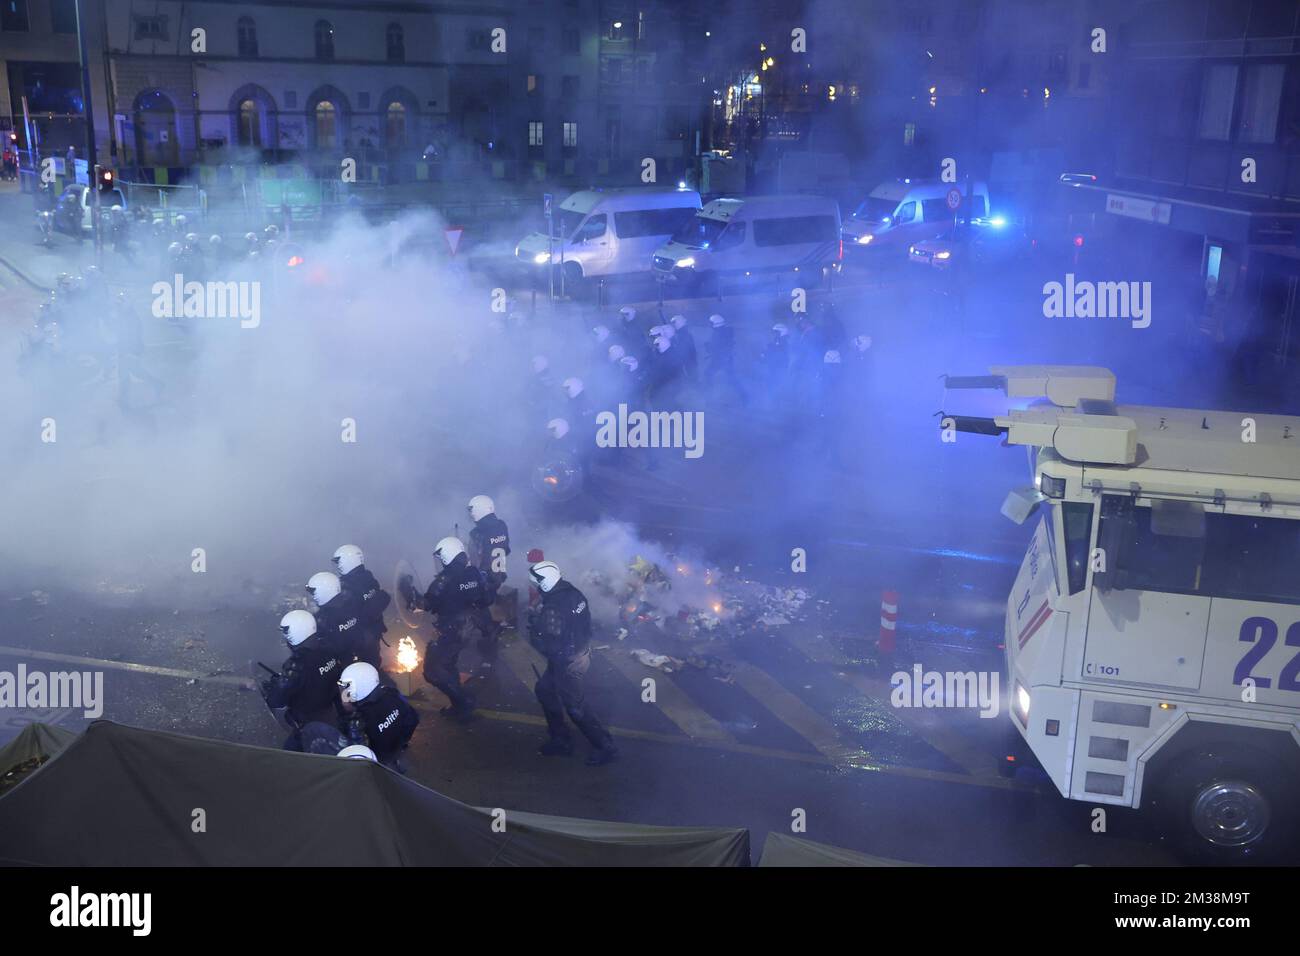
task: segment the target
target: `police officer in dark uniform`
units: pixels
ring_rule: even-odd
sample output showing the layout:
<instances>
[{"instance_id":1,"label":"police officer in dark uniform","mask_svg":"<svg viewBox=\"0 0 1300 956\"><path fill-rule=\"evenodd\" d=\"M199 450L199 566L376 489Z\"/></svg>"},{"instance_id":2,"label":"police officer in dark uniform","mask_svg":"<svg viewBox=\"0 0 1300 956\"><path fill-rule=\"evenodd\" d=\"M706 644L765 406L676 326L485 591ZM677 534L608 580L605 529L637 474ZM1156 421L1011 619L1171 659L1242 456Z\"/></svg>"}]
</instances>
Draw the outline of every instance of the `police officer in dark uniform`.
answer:
<instances>
[{"instance_id":1,"label":"police officer in dark uniform","mask_svg":"<svg viewBox=\"0 0 1300 956\"><path fill-rule=\"evenodd\" d=\"M380 684L378 671L366 662L355 662L344 669L337 683L340 698L346 714L340 726L349 743L369 746L379 762L404 773L405 767L401 755L419 723L419 715L406 699L393 687Z\"/></svg>"},{"instance_id":2,"label":"police officer in dark uniform","mask_svg":"<svg viewBox=\"0 0 1300 956\"><path fill-rule=\"evenodd\" d=\"M294 730L282 745L285 750L303 751L302 729L311 721L324 721L334 725L343 715L338 699L337 684L344 666L339 655L333 652L318 634L316 620L307 610L294 610L285 615L279 623L291 653L280 672L262 683L262 692L268 706L273 709L285 708L285 719Z\"/></svg>"},{"instance_id":3,"label":"police officer in dark uniform","mask_svg":"<svg viewBox=\"0 0 1300 956\"><path fill-rule=\"evenodd\" d=\"M539 752L546 756L567 756L573 753L572 734L565 720L565 714L588 740L593 748L585 763L592 766L607 764L619 756L612 737L586 704L582 683L590 666L591 615L587 599L581 591L564 579L554 562L542 561L531 566L529 573L542 595L540 608L530 614L529 641L547 658L547 668L534 688L548 726L549 739L539 747Z\"/></svg>"},{"instance_id":4,"label":"police officer in dark uniform","mask_svg":"<svg viewBox=\"0 0 1300 956\"><path fill-rule=\"evenodd\" d=\"M490 605L486 581L478 568L470 564L464 545L458 538L448 537L439 541L434 550L435 555L443 565L443 569L432 582L423 597L417 595L408 579L402 579L403 597L410 609L419 608L437 616L437 638L427 645L423 668L423 678L449 698L451 704L440 711L443 716L462 721L471 718L475 699L461 687L458 660L463 645L465 624L475 609L485 609Z\"/></svg>"},{"instance_id":5,"label":"police officer in dark uniform","mask_svg":"<svg viewBox=\"0 0 1300 956\"><path fill-rule=\"evenodd\" d=\"M329 647L340 655L346 665L354 660L354 644L360 623L357 603L349 593L344 592L338 576L330 572L319 572L310 578L306 587L318 609L315 614L317 630Z\"/></svg>"},{"instance_id":6,"label":"police officer in dark uniform","mask_svg":"<svg viewBox=\"0 0 1300 956\"><path fill-rule=\"evenodd\" d=\"M359 622L352 645L355 658L370 664L378 669L381 665L380 644L387 629L383 615L392 598L383 590L374 575L365 566L363 553L359 547L351 544L342 546L333 553L332 561L338 570L340 583L345 594L350 596L358 610Z\"/></svg>"},{"instance_id":7,"label":"police officer in dark uniform","mask_svg":"<svg viewBox=\"0 0 1300 956\"><path fill-rule=\"evenodd\" d=\"M499 636L503 626L492 618L491 606L497 603L501 586L507 578L506 558L510 553L509 533L506 523L496 515L493 499L485 495L476 495L467 503L470 517L475 523L469 534L470 551L475 565L484 575L488 589L489 607L474 611L476 624L481 633L477 646L484 659L485 666L492 666L497 657ZM506 610L507 620L514 617Z\"/></svg>"}]
</instances>

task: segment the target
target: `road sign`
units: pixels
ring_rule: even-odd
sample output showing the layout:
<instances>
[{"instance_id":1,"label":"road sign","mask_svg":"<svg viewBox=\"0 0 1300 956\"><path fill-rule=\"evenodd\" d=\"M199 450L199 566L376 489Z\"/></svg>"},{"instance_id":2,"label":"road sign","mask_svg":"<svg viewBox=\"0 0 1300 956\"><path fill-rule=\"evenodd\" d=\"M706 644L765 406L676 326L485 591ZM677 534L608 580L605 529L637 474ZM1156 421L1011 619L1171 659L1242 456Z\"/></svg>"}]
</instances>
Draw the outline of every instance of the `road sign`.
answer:
<instances>
[{"instance_id":1,"label":"road sign","mask_svg":"<svg viewBox=\"0 0 1300 956\"><path fill-rule=\"evenodd\" d=\"M954 187L948 190L946 196L946 202L947 206L950 210L955 211L959 208L962 198L962 194L958 188Z\"/></svg>"},{"instance_id":2,"label":"road sign","mask_svg":"<svg viewBox=\"0 0 1300 956\"><path fill-rule=\"evenodd\" d=\"M456 255L459 243L464 230L463 227L449 227L444 230L444 234L452 256Z\"/></svg>"},{"instance_id":3,"label":"road sign","mask_svg":"<svg viewBox=\"0 0 1300 956\"><path fill-rule=\"evenodd\" d=\"M544 215L549 218L552 214L552 205L553 195L548 193L547 193L543 195Z\"/></svg>"}]
</instances>

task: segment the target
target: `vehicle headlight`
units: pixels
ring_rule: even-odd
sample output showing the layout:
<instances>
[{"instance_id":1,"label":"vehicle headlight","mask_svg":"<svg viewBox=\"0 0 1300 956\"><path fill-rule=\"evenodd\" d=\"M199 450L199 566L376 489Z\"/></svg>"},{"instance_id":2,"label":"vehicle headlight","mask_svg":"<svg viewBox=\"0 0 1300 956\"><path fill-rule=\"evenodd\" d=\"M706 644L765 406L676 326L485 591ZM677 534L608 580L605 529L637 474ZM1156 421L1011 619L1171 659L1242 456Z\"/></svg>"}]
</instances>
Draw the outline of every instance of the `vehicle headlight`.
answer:
<instances>
[{"instance_id":1,"label":"vehicle headlight","mask_svg":"<svg viewBox=\"0 0 1300 956\"><path fill-rule=\"evenodd\" d=\"M1023 724L1027 726L1031 702L1030 694L1025 687L1017 681L1015 685L1015 709Z\"/></svg>"},{"instance_id":2,"label":"vehicle headlight","mask_svg":"<svg viewBox=\"0 0 1300 956\"><path fill-rule=\"evenodd\" d=\"M689 268L695 266L695 259L692 257L686 257L676 261L675 266L677 268Z\"/></svg>"},{"instance_id":3,"label":"vehicle headlight","mask_svg":"<svg viewBox=\"0 0 1300 956\"><path fill-rule=\"evenodd\" d=\"M551 257L549 252L540 252L534 255L533 260L535 264L544 264L548 262Z\"/></svg>"},{"instance_id":4,"label":"vehicle headlight","mask_svg":"<svg viewBox=\"0 0 1300 956\"><path fill-rule=\"evenodd\" d=\"M909 246L909 254L915 254L916 252L915 246Z\"/></svg>"},{"instance_id":5,"label":"vehicle headlight","mask_svg":"<svg viewBox=\"0 0 1300 956\"><path fill-rule=\"evenodd\" d=\"M935 254L935 259L945 260L951 257L951 251L941 251Z\"/></svg>"},{"instance_id":6,"label":"vehicle headlight","mask_svg":"<svg viewBox=\"0 0 1300 956\"><path fill-rule=\"evenodd\" d=\"M874 238L874 234L866 234L859 236L856 240L858 244L862 244L865 245L870 243Z\"/></svg>"}]
</instances>

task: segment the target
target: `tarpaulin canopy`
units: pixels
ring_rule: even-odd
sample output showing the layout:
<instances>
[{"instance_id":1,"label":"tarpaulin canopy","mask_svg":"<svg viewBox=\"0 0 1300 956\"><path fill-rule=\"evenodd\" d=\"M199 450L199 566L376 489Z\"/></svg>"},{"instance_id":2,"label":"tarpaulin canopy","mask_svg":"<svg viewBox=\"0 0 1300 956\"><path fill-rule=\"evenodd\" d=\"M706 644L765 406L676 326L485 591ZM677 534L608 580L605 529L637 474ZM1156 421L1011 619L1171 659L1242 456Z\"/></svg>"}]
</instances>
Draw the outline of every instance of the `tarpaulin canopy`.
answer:
<instances>
[{"instance_id":1,"label":"tarpaulin canopy","mask_svg":"<svg viewBox=\"0 0 1300 956\"><path fill-rule=\"evenodd\" d=\"M759 863L759 867L869 867L914 866L921 865L882 857L877 857L846 849L770 831L765 842Z\"/></svg>"},{"instance_id":2,"label":"tarpaulin canopy","mask_svg":"<svg viewBox=\"0 0 1300 956\"><path fill-rule=\"evenodd\" d=\"M186 865L279 866L354 865L531 866L748 866L749 831L730 828L671 828L579 820L506 811L503 832L490 811L462 804L372 762L289 752L129 727L100 720L71 740L33 728L0 752L0 776L34 749L62 747L45 764L0 798L0 864L114 866Z\"/></svg>"}]
</instances>

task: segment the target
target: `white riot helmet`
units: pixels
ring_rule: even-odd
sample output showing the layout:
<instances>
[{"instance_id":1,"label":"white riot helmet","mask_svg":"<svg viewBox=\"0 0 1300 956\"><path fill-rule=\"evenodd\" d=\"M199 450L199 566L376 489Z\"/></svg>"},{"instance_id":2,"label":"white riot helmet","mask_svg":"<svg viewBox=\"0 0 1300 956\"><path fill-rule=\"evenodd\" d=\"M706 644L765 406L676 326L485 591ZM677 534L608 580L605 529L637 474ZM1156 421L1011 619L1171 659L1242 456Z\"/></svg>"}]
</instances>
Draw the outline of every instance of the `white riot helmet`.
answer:
<instances>
[{"instance_id":1,"label":"white riot helmet","mask_svg":"<svg viewBox=\"0 0 1300 956\"><path fill-rule=\"evenodd\" d=\"M654 343L656 350L661 354L666 352L671 346L671 340L669 336L662 335L655 338Z\"/></svg>"},{"instance_id":2,"label":"white riot helmet","mask_svg":"<svg viewBox=\"0 0 1300 956\"><path fill-rule=\"evenodd\" d=\"M639 365L638 361L635 356L627 355L620 360L621 362L629 372L637 372Z\"/></svg>"},{"instance_id":3,"label":"white riot helmet","mask_svg":"<svg viewBox=\"0 0 1300 956\"><path fill-rule=\"evenodd\" d=\"M442 539L436 544L433 553L444 566L448 565L459 555L465 553L465 546L459 538L449 536Z\"/></svg>"},{"instance_id":4,"label":"white riot helmet","mask_svg":"<svg viewBox=\"0 0 1300 956\"><path fill-rule=\"evenodd\" d=\"M333 562L341 574L347 574L364 564L364 556L362 550L356 545L347 544L340 547L335 551L332 557Z\"/></svg>"},{"instance_id":5,"label":"white riot helmet","mask_svg":"<svg viewBox=\"0 0 1300 956\"><path fill-rule=\"evenodd\" d=\"M331 600L341 592L341 586L338 576L330 572L319 572L311 577L307 583L306 588L318 606L323 606Z\"/></svg>"},{"instance_id":6,"label":"white riot helmet","mask_svg":"<svg viewBox=\"0 0 1300 956\"><path fill-rule=\"evenodd\" d=\"M670 322L671 327L676 330L679 330L685 327L687 323L685 316L679 314L671 317Z\"/></svg>"},{"instance_id":7,"label":"white riot helmet","mask_svg":"<svg viewBox=\"0 0 1300 956\"><path fill-rule=\"evenodd\" d=\"M608 352L608 357L610 361L619 362L625 355L625 349L620 345L615 344L609 347Z\"/></svg>"},{"instance_id":8,"label":"white riot helmet","mask_svg":"<svg viewBox=\"0 0 1300 956\"><path fill-rule=\"evenodd\" d=\"M854 338L853 342L858 351L864 352L872 346L872 340L870 336L860 335Z\"/></svg>"},{"instance_id":9,"label":"white riot helmet","mask_svg":"<svg viewBox=\"0 0 1300 956\"><path fill-rule=\"evenodd\" d=\"M372 664L361 662L356 662L346 667L341 674L338 683L342 701L348 704L353 704L364 700L379 687L379 674Z\"/></svg>"},{"instance_id":10,"label":"white riot helmet","mask_svg":"<svg viewBox=\"0 0 1300 956\"><path fill-rule=\"evenodd\" d=\"M636 316L636 308L629 306L624 306L619 310L624 322L633 322Z\"/></svg>"},{"instance_id":11,"label":"white riot helmet","mask_svg":"<svg viewBox=\"0 0 1300 956\"><path fill-rule=\"evenodd\" d=\"M671 339L675 333L673 326L669 324L661 324L650 329L649 334L652 339L660 337Z\"/></svg>"},{"instance_id":12,"label":"white riot helmet","mask_svg":"<svg viewBox=\"0 0 1300 956\"><path fill-rule=\"evenodd\" d=\"M709 322L713 328L719 328L725 325L725 320L723 316L719 314L712 314L709 318Z\"/></svg>"},{"instance_id":13,"label":"white riot helmet","mask_svg":"<svg viewBox=\"0 0 1300 956\"><path fill-rule=\"evenodd\" d=\"M534 373L539 374L543 373L548 369L549 365L548 359L544 356L537 355L532 358L532 366Z\"/></svg>"},{"instance_id":14,"label":"white riot helmet","mask_svg":"<svg viewBox=\"0 0 1300 956\"><path fill-rule=\"evenodd\" d=\"M561 384L569 398L575 398L583 392L584 388L583 382L579 379L575 377L569 377Z\"/></svg>"},{"instance_id":15,"label":"white riot helmet","mask_svg":"<svg viewBox=\"0 0 1300 956\"><path fill-rule=\"evenodd\" d=\"M598 343L602 343L606 341L610 334L609 328L603 325L599 325L592 329Z\"/></svg>"},{"instance_id":16,"label":"white riot helmet","mask_svg":"<svg viewBox=\"0 0 1300 956\"><path fill-rule=\"evenodd\" d=\"M301 644L316 633L317 629L315 618L309 611L298 609L289 612L283 616L280 622L280 628L289 647L296 647Z\"/></svg>"},{"instance_id":17,"label":"white riot helmet","mask_svg":"<svg viewBox=\"0 0 1300 956\"><path fill-rule=\"evenodd\" d=\"M468 510L471 520L477 522L486 516L494 513L495 508L493 500L489 497L485 495L476 495L469 500L468 505Z\"/></svg>"},{"instance_id":18,"label":"white riot helmet","mask_svg":"<svg viewBox=\"0 0 1300 956\"><path fill-rule=\"evenodd\" d=\"M825 353L823 362L826 364L841 364L841 356L838 350L829 350Z\"/></svg>"},{"instance_id":19,"label":"white riot helmet","mask_svg":"<svg viewBox=\"0 0 1300 956\"><path fill-rule=\"evenodd\" d=\"M530 577L542 593L549 593L561 579L561 572L557 565L550 561L543 561L532 565L529 569Z\"/></svg>"},{"instance_id":20,"label":"white riot helmet","mask_svg":"<svg viewBox=\"0 0 1300 956\"><path fill-rule=\"evenodd\" d=\"M373 762L377 762L376 754L367 746L359 744L355 744L344 748L338 752L337 756L343 758L365 760Z\"/></svg>"},{"instance_id":21,"label":"white riot helmet","mask_svg":"<svg viewBox=\"0 0 1300 956\"><path fill-rule=\"evenodd\" d=\"M567 421L561 418L557 418L550 420L547 424L547 428L553 438L558 439L562 439L568 434L570 427Z\"/></svg>"},{"instance_id":22,"label":"white riot helmet","mask_svg":"<svg viewBox=\"0 0 1300 956\"><path fill-rule=\"evenodd\" d=\"M789 333L789 327L783 323L777 323L772 327L772 331L779 337L786 337Z\"/></svg>"}]
</instances>

